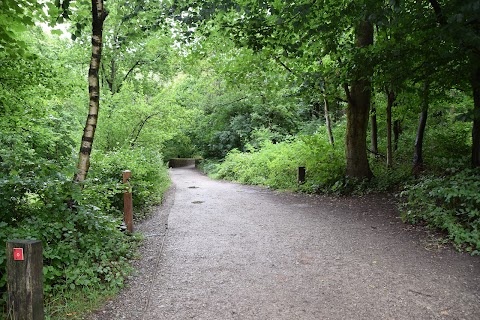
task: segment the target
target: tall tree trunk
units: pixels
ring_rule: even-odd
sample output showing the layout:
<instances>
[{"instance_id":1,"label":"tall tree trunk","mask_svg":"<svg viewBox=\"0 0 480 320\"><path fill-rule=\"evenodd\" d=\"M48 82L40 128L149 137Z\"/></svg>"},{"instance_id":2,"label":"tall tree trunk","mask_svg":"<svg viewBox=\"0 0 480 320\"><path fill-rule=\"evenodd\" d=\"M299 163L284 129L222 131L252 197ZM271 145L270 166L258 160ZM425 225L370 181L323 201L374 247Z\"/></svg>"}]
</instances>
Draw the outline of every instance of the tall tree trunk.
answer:
<instances>
[{"instance_id":1,"label":"tall tree trunk","mask_svg":"<svg viewBox=\"0 0 480 320\"><path fill-rule=\"evenodd\" d=\"M393 157L392 136L392 110L393 104L395 100L395 95L393 89L388 89L386 90L387 98L387 107L386 111L387 123L387 167L390 168L393 166Z\"/></svg>"},{"instance_id":2,"label":"tall tree trunk","mask_svg":"<svg viewBox=\"0 0 480 320\"><path fill-rule=\"evenodd\" d=\"M365 72L364 70L361 75L357 75L357 79L352 81L351 88L345 87L348 99L347 116L346 143L346 175L353 178L364 179L369 179L374 176L369 166L367 154L367 147L366 140L371 98L371 83L370 78L373 72L373 68L367 67ZM356 46L359 48L367 47L373 44L373 27L371 23L367 21L362 21L356 28Z\"/></svg>"},{"instance_id":3,"label":"tall tree trunk","mask_svg":"<svg viewBox=\"0 0 480 320\"><path fill-rule=\"evenodd\" d=\"M394 151L397 151L398 149L398 145L399 137L402 131L401 125L401 121L397 119L397 120L394 121L394 127L393 125L394 135Z\"/></svg>"},{"instance_id":4,"label":"tall tree trunk","mask_svg":"<svg viewBox=\"0 0 480 320\"><path fill-rule=\"evenodd\" d=\"M103 24L108 13L105 9L103 0L92 0L92 50L90 66L88 74L89 94L89 112L83 134L77 167L77 171L74 180L78 182L85 180L90 166L90 156L94 139L95 131L97 125L99 106L100 89L99 84L99 73L102 49L103 34Z\"/></svg>"},{"instance_id":5,"label":"tall tree trunk","mask_svg":"<svg viewBox=\"0 0 480 320\"><path fill-rule=\"evenodd\" d=\"M472 79L472 83L474 102L473 116L474 116L473 122L472 133L472 167L476 168L480 167L480 66L478 66L474 72Z\"/></svg>"},{"instance_id":6,"label":"tall tree trunk","mask_svg":"<svg viewBox=\"0 0 480 320\"><path fill-rule=\"evenodd\" d=\"M374 103L372 103L370 121L371 119L371 152L376 156L374 157L378 157L378 128L377 121L376 108Z\"/></svg>"},{"instance_id":7,"label":"tall tree trunk","mask_svg":"<svg viewBox=\"0 0 480 320\"><path fill-rule=\"evenodd\" d=\"M325 117L327 132L330 144L333 146L334 146L334 139L332 131L331 122L329 111L329 104L328 100L326 96L324 96L324 109Z\"/></svg>"},{"instance_id":8,"label":"tall tree trunk","mask_svg":"<svg viewBox=\"0 0 480 320\"><path fill-rule=\"evenodd\" d=\"M414 153L413 162L413 174L418 175L423 169L423 143L426 125L428 116L429 102L429 84L430 83L426 82L423 87L421 97L421 113L415 141Z\"/></svg>"}]
</instances>

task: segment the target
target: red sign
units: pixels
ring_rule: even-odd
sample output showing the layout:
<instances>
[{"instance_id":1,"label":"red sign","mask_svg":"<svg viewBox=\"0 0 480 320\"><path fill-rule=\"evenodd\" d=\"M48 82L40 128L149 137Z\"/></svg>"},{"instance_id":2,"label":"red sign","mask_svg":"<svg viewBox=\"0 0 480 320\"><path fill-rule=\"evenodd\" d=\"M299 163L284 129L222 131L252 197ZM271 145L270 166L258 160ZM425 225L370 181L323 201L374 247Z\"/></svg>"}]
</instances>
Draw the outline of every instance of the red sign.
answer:
<instances>
[{"instance_id":1,"label":"red sign","mask_svg":"<svg viewBox=\"0 0 480 320\"><path fill-rule=\"evenodd\" d=\"M23 248L14 248L13 250L14 260L24 260Z\"/></svg>"}]
</instances>

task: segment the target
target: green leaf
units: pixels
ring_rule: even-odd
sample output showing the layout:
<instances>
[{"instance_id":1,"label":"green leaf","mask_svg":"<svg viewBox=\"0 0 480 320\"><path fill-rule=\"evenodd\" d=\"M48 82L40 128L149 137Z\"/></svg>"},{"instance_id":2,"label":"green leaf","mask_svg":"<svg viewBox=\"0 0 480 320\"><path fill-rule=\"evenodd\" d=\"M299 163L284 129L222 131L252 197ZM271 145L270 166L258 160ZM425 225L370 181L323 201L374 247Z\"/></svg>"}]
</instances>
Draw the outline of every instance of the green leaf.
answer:
<instances>
[{"instance_id":1,"label":"green leaf","mask_svg":"<svg viewBox=\"0 0 480 320\"><path fill-rule=\"evenodd\" d=\"M64 32L62 30L58 29L52 29L50 32L55 35L59 35L59 36L64 34Z\"/></svg>"}]
</instances>

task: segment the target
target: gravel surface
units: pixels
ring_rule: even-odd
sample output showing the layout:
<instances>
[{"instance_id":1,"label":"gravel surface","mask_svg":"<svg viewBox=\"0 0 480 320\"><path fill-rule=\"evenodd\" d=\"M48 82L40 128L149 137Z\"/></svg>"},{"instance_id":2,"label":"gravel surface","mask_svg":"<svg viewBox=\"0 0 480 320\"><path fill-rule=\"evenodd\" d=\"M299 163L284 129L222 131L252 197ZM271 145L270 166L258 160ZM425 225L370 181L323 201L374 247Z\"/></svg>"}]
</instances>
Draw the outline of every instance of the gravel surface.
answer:
<instances>
[{"instance_id":1,"label":"gravel surface","mask_svg":"<svg viewBox=\"0 0 480 320\"><path fill-rule=\"evenodd\" d=\"M385 195L371 195L353 198L338 198L277 192L262 188L212 180L191 168L171 169L170 174L174 184L165 203L154 217L138 228L147 235L142 259L135 263L137 271L121 295L90 316L91 320L146 319L360 319L480 319L480 259L442 247L441 242L430 236L423 230L403 224L398 218L392 199ZM165 226L168 216L168 230Z\"/></svg>"}]
</instances>

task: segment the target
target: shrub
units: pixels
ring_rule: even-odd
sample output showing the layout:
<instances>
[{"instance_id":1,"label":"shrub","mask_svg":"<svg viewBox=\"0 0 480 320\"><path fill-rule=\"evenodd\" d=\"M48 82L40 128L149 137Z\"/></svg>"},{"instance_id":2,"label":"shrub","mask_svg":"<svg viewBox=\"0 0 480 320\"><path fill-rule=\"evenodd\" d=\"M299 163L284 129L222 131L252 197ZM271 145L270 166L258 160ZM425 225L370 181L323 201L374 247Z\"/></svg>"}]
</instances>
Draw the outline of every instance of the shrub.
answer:
<instances>
[{"instance_id":1,"label":"shrub","mask_svg":"<svg viewBox=\"0 0 480 320\"><path fill-rule=\"evenodd\" d=\"M233 150L227 154L224 161L219 167L216 177L238 181L244 183L265 185L273 188L282 189L301 190L311 192L328 189L342 177L344 169L343 158L343 151L339 148L334 148L328 144L328 140L321 134L310 136L300 136L275 144L266 140L259 149L250 148L250 152L241 153L237 150ZM297 180L297 173L300 166L306 167L307 173L307 179L305 184L299 186Z\"/></svg>"},{"instance_id":2,"label":"shrub","mask_svg":"<svg viewBox=\"0 0 480 320\"><path fill-rule=\"evenodd\" d=\"M15 239L34 239L41 240L43 245L45 288L47 298L56 293L75 289L79 287L101 289L121 286L129 268L128 260L134 257L139 240L138 236L127 236L120 232L123 186L120 181L126 163L133 174L131 184L133 188L136 215L161 199L162 192L168 187L168 174L160 155L156 152L140 149L134 149L94 155L89 179L83 183L83 188L72 181L71 168L63 168L56 162L41 158L34 158L35 153L33 149L31 158L24 156L17 162L11 161L2 163L2 168L9 169L0 181L0 193L7 212L0 217L0 312L5 303L6 285L6 274L5 241Z\"/></svg>"},{"instance_id":3,"label":"shrub","mask_svg":"<svg viewBox=\"0 0 480 320\"><path fill-rule=\"evenodd\" d=\"M153 150L141 148L124 148L112 152L102 153L94 153L92 161L92 168L89 174L89 178L85 185L86 203L92 204L100 208L104 211L112 214L118 216L123 207L123 194L125 186L122 185L122 171L129 170L133 173L130 181L130 185L133 189L133 203L135 216L138 218L143 216L148 208L155 204L161 202L163 192L167 189L170 183L166 167L163 162L161 154Z\"/></svg>"},{"instance_id":4,"label":"shrub","mask_svg":"<svg viewBox=\"0 0 480 320\"><path fill-rule=\"evenodd\" d=\"M411 223L426 222L429 226L445 231L456 246L474 254L480 254L480 192L480 169L466 169L461 171L454 171L449 176L438 177L430 176L424 177L418 182L413 184L407 185L401 195L405 201L401 204L402 215L403 219Z\"/></svg>"},{"instance_id":5,"label":"shrub","mask_svg":"<svg viewBox=\"0 0 480 320\"><path fill-rule=\"evenodd\" d=\"M18 239L36 239L42 241L44 261L44 286L47 297L56 292L79 287L93 287L98 288L110 286L114 287L122 284L126 274L129 270L128 259L132 258L135 252L135 244L139 242L137 236L129 237L120 232L118 228L120 223L118 219L104 213L95 205L80 204L83 196L79 185L72 182L70 177L59 175L56 180L45 183L41 197L37 194L32 194L30 198L29 214L6 220L0 221L0 255L0 291L4 301L6 292L6 261L5 244L7 240ZM70 205L76 201L77 205ZM75 200L70 202L65 199Z\"/></svg>"}]
</instances>

